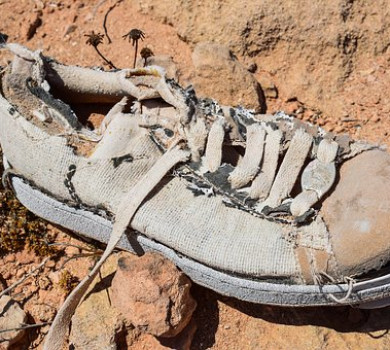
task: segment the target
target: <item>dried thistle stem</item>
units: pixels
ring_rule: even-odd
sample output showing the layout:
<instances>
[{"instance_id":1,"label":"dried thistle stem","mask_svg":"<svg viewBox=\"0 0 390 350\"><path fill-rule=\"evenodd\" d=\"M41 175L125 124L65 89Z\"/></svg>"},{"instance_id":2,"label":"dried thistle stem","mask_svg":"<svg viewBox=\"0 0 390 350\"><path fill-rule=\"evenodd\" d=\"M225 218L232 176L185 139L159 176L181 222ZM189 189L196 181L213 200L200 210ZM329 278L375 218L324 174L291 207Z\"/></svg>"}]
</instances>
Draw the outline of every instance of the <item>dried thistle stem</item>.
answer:
<instances>
[{"instance_id":1,"label":"dried thistle stem","mask_svg":"<svg viewBox=\"0 0 390 350\"><path fill-rule=\"evenodd\" d=\"M93 31L89 34L83 35L87 37L88 37L86 44L93 46L95 50L102 59L111 67L115 69L117 69L117 67L109 60L105 58L98 48L98 44L99 45L103 42L104 34L96 33Z\"/></svg>"},{"instance_id":2,"label":"dried thistle stem","mask_svg":"<svg viewBox=\"0 0 390 350\"><path fill-rule=\"evenodd\" d=\"M133 67L134 69L136 66L136 62L138 50L138 40L136 40L135 43L135 53Z\"/></svg>"},{"instance_id":3,"label":"dried thistle stem","mask_svg":"<svg viewBox=\"0 0 390 350\"><path fill-rule=\"evenodd\" d=\"M134 68L136 67L136 63L138 50L138 42L139 40L143 40L145 38L145 34L142 30L136 29L132 29L126 34L122 36L125 40L126 37L130 40L132 41L132 45L135 46L135 53L133 67Z\"/></svg>"},{"instance_id":4,"label":"dried thistle stem","mask_svg":"<svg viewBox=\"0 0 390 350\"><path fill-rule=\"evenodd\" d=\"M109 60L104 57L104 56L99 50L97 46L94 46L95 49L99 56L111 67L115 69L119 69L112 63L113 62Z\"/></svg>"}]
</instances>

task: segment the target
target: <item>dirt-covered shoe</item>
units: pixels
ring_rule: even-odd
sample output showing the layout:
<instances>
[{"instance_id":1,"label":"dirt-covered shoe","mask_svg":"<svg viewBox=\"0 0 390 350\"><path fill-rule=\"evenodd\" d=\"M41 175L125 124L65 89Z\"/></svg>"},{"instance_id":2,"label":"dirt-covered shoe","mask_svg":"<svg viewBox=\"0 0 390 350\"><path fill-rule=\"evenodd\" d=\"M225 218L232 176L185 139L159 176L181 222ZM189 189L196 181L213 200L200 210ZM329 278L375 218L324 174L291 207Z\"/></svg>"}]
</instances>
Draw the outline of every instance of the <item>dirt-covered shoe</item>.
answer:
<instances>
[{"instance_id":1,"label":"dirt-covered shoe","mask_svg":"<svg viewBox=\"0 0 390 350\"><path fill-rule=\"evenodd\" d=\"M108 244L104 255L90 275L71 295L56 318L55 325L67 323L82 294L108 254L117 246L138 254L151 250L164 254L196 282L222 294L257 303L297 306L355 304L366 307L386 305L390 291L390 276L387 268L390 258L390 156L377 146L329 133L313 125L301 122L282 113L274 115L256 115L244 109L221 106L214 100L197 98L192 89L182 89L176 82L166 79L160 67L106 71L64 65L16 44L3 45L16 54L12 64L2 70L0 105L0 140L7 166L5 177L22 203L37 215L85 236ZM86 115L107 110L107 115L92 129ZM58 345L65 328L50 335L51 349Z\"/></svg>"}]
</instances>

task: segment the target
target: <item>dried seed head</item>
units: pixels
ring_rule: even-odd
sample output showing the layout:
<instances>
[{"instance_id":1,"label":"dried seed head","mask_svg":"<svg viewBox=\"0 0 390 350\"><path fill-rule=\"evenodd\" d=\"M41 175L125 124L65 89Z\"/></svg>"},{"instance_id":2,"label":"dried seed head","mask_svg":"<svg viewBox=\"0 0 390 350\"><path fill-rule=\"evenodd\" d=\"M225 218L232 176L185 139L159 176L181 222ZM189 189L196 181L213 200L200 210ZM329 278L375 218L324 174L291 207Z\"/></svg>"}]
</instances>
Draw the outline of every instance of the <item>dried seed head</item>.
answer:
<instances>
[{"instance_id":1,"label":"dried seed head","mask_svg":"<svg viewBox=\"0 0 390 350\"><path fill-rule=\"evenodd\" d=\"M133 47L139 39L143 40L145 38L145 34L142 30L136 29L132 29L126 34L121 37L124 38L128 37L130 42L131 39Z\"/></svg>"},{"instance_id":2,"label":"dried seed head","mask_svg":"<svg viewBox=\"0 0 390 350\"><path fill-rule=\"evenodd\" d=\"M143 47L140 53L141 57L146 61L148 57L154 56L154 55L153 51L149 48L148 47L144 47L144 49Z\"/></svg>"},{"instance_id":3,"label":"dried seed head","mask_svg":"<svg viewBox=\"0 0 390 350\"><path fill-rule=\"evenodd\" d=\"M59 287L67 294L69 294L77 285L79 283L79 279L70 272L67 270L63 270L61 274L60 278L58 282Z\"/></svg>"},{"instance_id":4,"label":"dried seed head","mask_svg":"<svg viewBox=\"0 0 390 350\"><path fill-rule=\"evenodd\" d=\"M144 49L143 47L140 53L141 56L144 61L144 67L145 67L147 63L147 59L152 56L154 56L154 55L153 51L149 48L148 47L144 47Z\"/></svg>"},{"instance_id":5,"label":"dried seed head","mask_svg":"<svg viewBox=\"0 0 390 350\"><path fill-rule=\"evenodd\" d=\"M84 36L88 37L86 44L88 44L96 48L97 46L103 42L104 34L98 33L94 33L94 31L93 31L89 34L85 34Z\"/></svg>"}]
</instances>

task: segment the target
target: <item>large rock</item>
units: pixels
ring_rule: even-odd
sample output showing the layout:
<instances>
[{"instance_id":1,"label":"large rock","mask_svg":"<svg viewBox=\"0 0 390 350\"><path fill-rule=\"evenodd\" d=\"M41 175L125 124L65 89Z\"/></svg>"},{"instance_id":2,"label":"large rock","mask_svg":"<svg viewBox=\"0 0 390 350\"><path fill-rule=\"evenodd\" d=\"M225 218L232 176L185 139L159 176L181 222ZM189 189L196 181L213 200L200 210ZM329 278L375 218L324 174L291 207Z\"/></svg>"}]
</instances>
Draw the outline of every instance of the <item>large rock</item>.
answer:
<instances>
[{"instance_id":1,"label":"large rock","mask_svg":"<svg viewBox=\"0 0 390 350\"><path fill-rule=\"evenodd\" d=\"M20 307L15 300L11 299L11 297L5 295L0 298L0 332L9 329L14 329L22 327L26 323L27 319L27 315ZM22 339L25 331L21 329L19 330L14 330L2 333L0 333L0 349L8 349L11 345L16 343Z\"/></svg>"},{"instance_id":2,"label":"large rock","mask_svg":"<svg viewBox=\"0 0 390 350\"><path fill-rule=\"evenodd\" d=\"M112 276L115 271L117 263L117 255L111 255L102 267L99 275L94 281L90 287L84 299L77 309L72 318L72 324L69 342L73 345L75 349L82 350L116 349L116 331L120 327L119 314L110 304L111 285Z\"/></svg>"},{"instance_id":3,"label":"large rock","mask_svg":"<svg viewBox=\"0 0 390 350\"><path fill-rule=\"evenodd\" d=\"M148 253L137 259L131 256L123 257L118 261L118 268L112 283L112 302L115 307L129 323L155 336L170 337L177 335L187 326L196 307L196 303L190 294L191 281L177 269L173 263L158 254Z\"/></svg>"},{"instance_id":4,"label":"large rock","mask_svg":"<svg viewBox=\"0 0 390 350\"><path fill-rule=\"evenodd\" d=\"M213 43L200 43L195 48L192 57L195 70L195 75L192 80L195 89L198 96L203 97L211 97L215 99L220 103L225 105L240 106L255 110L257 112L264 112L266 108L264 95L259 84L250 72L240 64L240 63L227 47Z\"/></svg>"},{"instance_id":5,"label":"large rock","mask_svg":"<svg viewBox=\"0 0 390 350\"><path fill-rule=\"evenodd\" d=\"M80 350L123 349L133 344L145 341L154 349L163 350L172 345L181 350L189 349L196 327L194 323L189 324L196 303L189 294L191 283L187 277L182 273L170 262L158 254L147 254L140 258L129 253L122 252L110 256L101 269L100 276L95 279L82 302L78 307L72 319L72 325L69 340L74 348ZM153 336L172 337L167 344Z\"/></svg>"}]
</instances>

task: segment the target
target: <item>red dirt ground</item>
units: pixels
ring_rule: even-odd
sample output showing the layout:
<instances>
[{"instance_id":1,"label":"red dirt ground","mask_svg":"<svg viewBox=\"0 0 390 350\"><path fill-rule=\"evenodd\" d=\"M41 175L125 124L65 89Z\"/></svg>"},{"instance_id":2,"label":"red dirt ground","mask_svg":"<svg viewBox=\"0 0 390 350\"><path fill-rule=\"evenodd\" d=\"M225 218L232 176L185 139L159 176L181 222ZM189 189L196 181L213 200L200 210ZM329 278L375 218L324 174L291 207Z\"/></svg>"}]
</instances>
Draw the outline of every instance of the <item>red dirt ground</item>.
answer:
<instances>
[{"instance_id":1,"label":"red dirt ground","mask_svg":"<svg viewBox=\"0 0 390 350\"><path fill-rule=\"evenodd\" d=\"M210 349L308 349L355 349L388 349L390 345L389 329L390 325L390 308L368 311L348 307L328 308L284 308L250 304L224 297L198 286L193 286L193 294L199 305L194 316L197 328L191 348L195 350ZM102 25L105 14L114 1L98 1L0 0L0 32L8 33L10 42L19 42L33 49L38 49L64 63L91 66L103 64L91 47L85 44L85 35L92 30L103 32ZM345 91L348 101L362 106L354 109L356 114L345 118L334 117L312 105L308 106L300 102L300 96L295 100L289 99L287 86L270 72L258 71L254 77L261 79L261 74L266 74L281 91L277 99L267 99L268 112L282 109L303 119L317 122L329 131L344 132L376 142L387 144L390 130L390 122L384 116L389 107L373 96L372 92L365 93L366 84L377 84L378 89L387 89L386 68L389 62L384 58L378 58L376 64L367 59L366 66L353 73L349 79L354 79L354 86ZM107 24L113 43L101 45L101 50L119 67L131 66L133 56L133 47L120 37L133 28L140 28L147 34L144 43L159 55L171 55L178 66L180 82L184 85L189 83L193 74L191 55L192 46L179 38L175 27L152 15L141 13L135 1L123 1L110 13ZM66 295L57 283L67 257L81 253L77 248L58 246L61 254L48 262L43 270L24 282L12 292L12 297L19 301L28 315L31 323L50 321ZM8 254L0 259L0 276L3 284L10 285L43 260L28 250L14 254ZM66 264L66 269L81 278L94 263L93 257L81 257ZM40 349L48 326L29 332L21 348ZM57 228L51 227L50 232L57 242L85 245ZM128 349L155 349L159 347L153 339L143 336ZM0 65L5 65L10 56L0 51ZM247 63L253 59L238 54L240 62ZM368 104L375 113L365 113Z\"/></svg>"}]
</instances>

